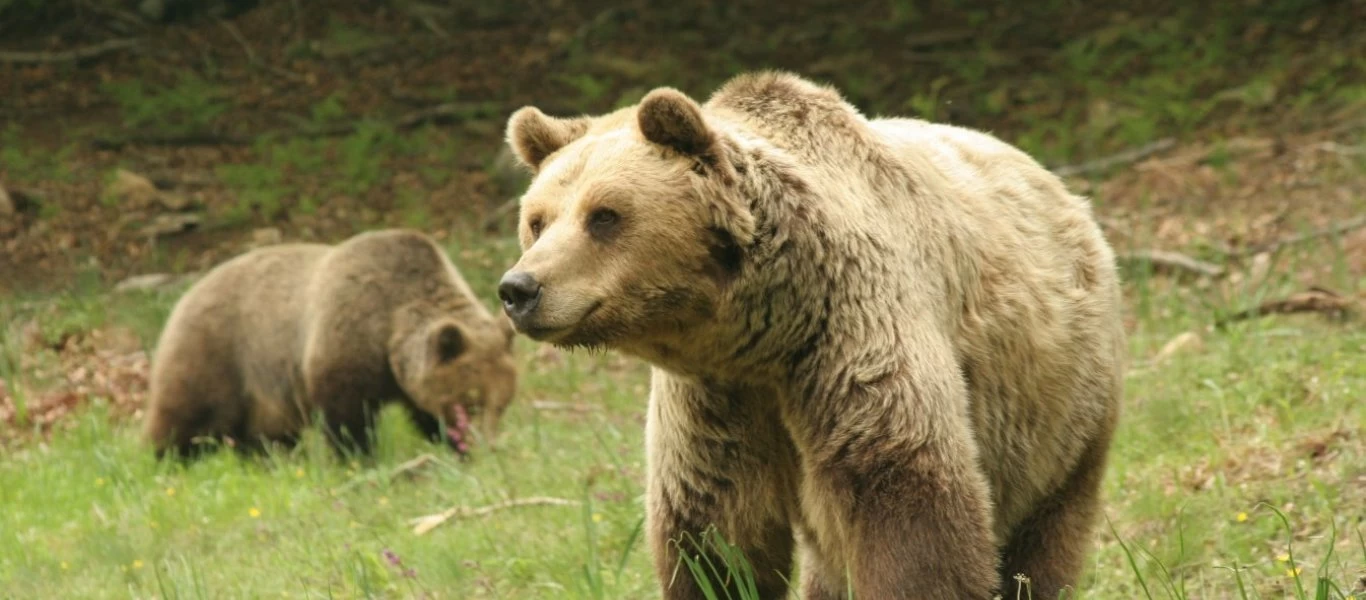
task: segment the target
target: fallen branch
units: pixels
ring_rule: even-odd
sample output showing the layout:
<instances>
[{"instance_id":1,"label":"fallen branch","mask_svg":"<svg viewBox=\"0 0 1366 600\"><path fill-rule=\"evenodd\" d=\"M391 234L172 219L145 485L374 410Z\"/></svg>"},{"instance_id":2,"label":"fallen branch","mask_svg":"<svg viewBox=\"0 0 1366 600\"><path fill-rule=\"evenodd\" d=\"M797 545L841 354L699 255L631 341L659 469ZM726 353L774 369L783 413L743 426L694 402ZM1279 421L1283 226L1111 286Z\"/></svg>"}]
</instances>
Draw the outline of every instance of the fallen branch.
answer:
<instances>
[{"instance_id":1,"label":"fallen branch","mask_svg":"<svg viewBox=\"0 0 1366 600\"><path fill-rule=\"evenodd\" d=\"M392 481L400 476L407 475L411 476L420 469L437 461L437 457L429 453L424 453L399 465L384 475L380 475L374 472L369 472L359 477L353 479L334 489L332 495L339 495L361 484L375 482L382 479Z\"/></svg>"},{"instance_id":2,"label":"fallen branch","mask_svg":"<svg viewBox=\"0 0 1366 600\"><path fill-rule=\"evenodd\" d=\"M219 23L238 43L242 48L249 62L253 64L257 63L256 55L252 47L237 27L230 22L221 18L217 18Z\"/></svg>"},{"instance_id":3,"label":"fallen branch","mask_svg":"<svg viewBox=\"0 0 1366 600\"><path fill-rule=\"evenodd\" d=\"M513 499L478 508L458 506L436 514L411 519L410 523L414 525L413 531L415 535L422 535L452 519L466 519L486 516L494 512L515 507L538 505L548 505L567 506L578 505L580 502L552 497L529 497L518 499Z\"/></svg>"},{"instance_id":4,"label":"fallen branch","mask_svg":"<svg viewBox=\"0 0 1366 600\"><path fill-rule=\"evenodd\" d=\"M1163 138L1143 146L1098 159L1077 164L1060 166L1050 169L1060 177L1073 176L1096 171L1102 171L1118 165L1133 163L1173 147L1176 142L1171 138Z\"/></svg>"},{"instance_id":5,"label":"fallen branch","mask_svg":"<svg viewBox=\"0 0 1366 600\"><path fill-rule=\"evenodd\" d=\"M0 52L0 62L30 64L36 64L78 61L97 57L104 54L128 48L138 44L141 40L136 38L110 40L90 46L67 51L51 52Z\"/></svg>"},{"instance_id":6,"label":"fallen branch","mask_svg":"<svg viewBox=\"0 0 1366 600\"><path fill-rule=\"evenodd\" d=\"M1352 298L1343 296L1330 290L1319 287L1313 287L1307 291L1294 294L1286 298L1264 302L1253 308L1238 312L1216 322L1216 327L1223 327L1230 323L1276 314L1286 314L1308 312L1318 312L1334 318L1343 318L1350 314L1355 306Z\"/></svg>"},{"instance_id":7,"label":"fallen branch","mask_svg":"<svg viewBox=\"0 0 1366 600\"><path fill-rule=\"evenodd\" d=\"M1246 256L1274 252L1286 246L1297 244L1323 237L1345 233L1359 228L1366 227L1366 215L1337 223L1332 226L1323 228L1318 230L1248 247L1234 252L1234 256Z\"/></svg>"},{"instance_id":8,"label":"fallen branch","mask_svg":"<svg viewBox=\"0 0 1366 600\"><path fill-rule=\"evenodd\" d=\"M1199 260L1177 252L1152 249L1117 254L1116 258L1120 263L1141 264L1146 263L1152 265L1155 271L1179 272L1185 272L1207 277L1218 277L1224 274L1225 270L1223 266Z\"/></svg>"},{"instance_id":9,"label":"fallen branch","mask_svg":"<svg viewBox=\"0 0 1366 600\"><path fill-rule=\"evenodd\" d=\"M306 128L247 136L198 132L184 134L135 136L113 139L96 139L92 143L96 149L117 150L129 145L172 146L250 145L260 137L271 135L281 138L315 138L348 135L358 130L361 124L358 120L320 128ZM388 125L397 130L408 130L427 123L450 123L473 119L503 112L502 108L487 104L445 103L405 113Z\"/></svg>"}]
</instances>

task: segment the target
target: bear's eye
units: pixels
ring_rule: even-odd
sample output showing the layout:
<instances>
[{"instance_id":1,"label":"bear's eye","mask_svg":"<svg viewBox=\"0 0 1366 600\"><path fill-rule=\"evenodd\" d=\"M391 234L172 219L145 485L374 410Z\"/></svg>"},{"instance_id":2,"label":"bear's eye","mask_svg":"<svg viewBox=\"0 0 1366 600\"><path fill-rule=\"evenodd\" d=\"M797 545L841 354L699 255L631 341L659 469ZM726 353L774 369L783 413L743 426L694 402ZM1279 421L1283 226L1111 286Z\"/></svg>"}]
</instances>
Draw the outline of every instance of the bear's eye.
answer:
<instances>
[{"instance_id":1,"label":"bear's eye","mask_svg":"<svg viewBox=\"0 0 1366 600\"><path fill-rule=\"evenodd\" d=\"M543 225L542 221L540 217L537 217L530 220L529 224L529 228L533 238L539 238Z\"/></svg>"},{"instance_id":2,"label":"bear's eye","mask_svg":"<svg viewBox=\"0 0 1366 600\"><path fill-rule=\"evenodd\" d=\"M603 238L609 237L616 229L620 221L620 217L617 212L606 208L600 208L593 211L588 217L587 226L590 233L596 237Z\"/></svg>"}]
</instances>

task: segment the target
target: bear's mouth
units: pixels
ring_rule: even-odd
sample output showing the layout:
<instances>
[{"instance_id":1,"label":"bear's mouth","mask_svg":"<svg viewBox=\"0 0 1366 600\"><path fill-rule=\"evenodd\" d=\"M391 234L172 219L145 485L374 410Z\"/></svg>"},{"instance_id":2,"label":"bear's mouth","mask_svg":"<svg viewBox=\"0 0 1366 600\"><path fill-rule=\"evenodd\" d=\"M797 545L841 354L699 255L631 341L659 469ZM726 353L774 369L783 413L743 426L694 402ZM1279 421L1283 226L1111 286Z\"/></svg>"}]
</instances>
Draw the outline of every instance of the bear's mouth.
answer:
<instances>
[{"instance_id":1,"label":"bear's mouth","mask_svg":"<svg viewBox=\"0 0 1366 600\"><path fill-rule=\"evenodd\" d=\"M453 423L448 424L446 430L447 439L451 447L463 455L469 452L468 434L470 429L470 422L465 407L460 404L454 404L451 410L453 414Z\"/></svg>"},{"instance_id":2,"label":"bear's mouth","mask_svg":"<svg viewBox=\"0 0 1366 600\"><path fill-rule=\"evenodd\" d=\"M548 326L528 324L522 327L522 332L533 340L544 342L556 343L559 338L570 337L579 329L603 306L603 301L596 301L571 324L555 326Z\"/></svg>"}]
</instances>

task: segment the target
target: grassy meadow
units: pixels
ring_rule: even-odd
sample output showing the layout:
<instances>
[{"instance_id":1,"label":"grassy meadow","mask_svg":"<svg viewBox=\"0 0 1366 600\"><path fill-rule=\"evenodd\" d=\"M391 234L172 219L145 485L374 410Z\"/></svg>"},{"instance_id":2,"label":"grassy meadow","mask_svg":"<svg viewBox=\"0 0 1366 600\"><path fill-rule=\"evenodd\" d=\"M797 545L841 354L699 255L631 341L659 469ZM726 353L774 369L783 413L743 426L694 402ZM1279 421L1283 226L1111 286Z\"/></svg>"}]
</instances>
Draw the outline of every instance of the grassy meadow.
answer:
<instances>
[{"instance_id":1,"label":"grassy meadow","mask_svg":"<svg viewBox=\"0 0 1366 600\"><path fill-rule=\"evenodd\" d=\"M523 367L521 390L496 452L479 451L468 463L418 439L399 412L386 412L373 461L338 461L314 431L295 451L252 462L224 452L187 467L157 463L137 438L136 422L110 418L100 401L81 409L47 439L7 446L0 466L0 531L11 540L0 546L2 594L18 598L657 598L641 533L644 406L648 372L642 364L620 356L557 352L521 338L516 348ZM1126 403L1106 488L1106 517L1080 598L1338 598L1349 592L1366 565L1361 516L1366 508L1366 452L1360 434L1366 427L1366 330L1308 315L1258 319L1214 331L1201 326L1228 306L1213 302L1199 309L1200 292L1136 274L1127 287L1134 319ZM182 286L157 292L111 293L92 288L57 297L5 300L0 312L11 324L35 317L45 327L81 330L126 327L149 347ZM511 239L492 244L451 246L477 291L491 299L495 280L517 252ZM468 519L457 518L417 536L411 520L456 506L475 508L528 497L554 497L578 504L514 506ZM1273 278L1227 302L1235 306L1293 284ZM1162 347L1186 331L1198 331L1199 341L1165 352ZM412 469L403 464L424 454L433 457ZM11 385L25 378L8 372Z\"/></svg>"},{"instance_id":2,"label":"grassy meadow","mask_svg":"<svg viewBox=\"0 0 1366 600\"><path fill-rule=\"evenodd\" d=\"M660 597L642 532L647 366L619 355L560 352L519 337L520 387L495 453L478 448L469 462L418 439L399 412L386 412L372 459L339 461L314 430L296 450L246 462L224 452L186 467L157 461L137 437L149 355L166 316L189 281L120 292L115 284L134 274L200 272L253 244L300 240L333 242L359 230L406 225L433 233L492 309L496 280L518 255L506 203L526 182L497 157L507 114L530 102L556 114L599 113L636 102L652 87L670 84L700 99L742 69L781 67L834 85L866 114L917 116L989 130L1071 176L1067 183L1090 198L1123 263L1130 360L1123 414L1108 470L1104 518L1077 599L1366 600L1366 342L1360 311L1343 319L1315 312L1244 317L1247 309L1323 287L1359 309L1366 294L1366 227L1321 231L1366 216L1366 46L1362 1L1255 0L1205 5L1156 1L1144 10L1065 3L887 2L848 7L795 2L790 14L753 1L624 7L584 3L320 2L266 2L242 15L136 28L144 43L78 63L0 64L0 185L12 198L0 207L0 598L207 598L650 599ZM66 38L97 43L89 21L128 19L113 0L0 0L0 17L40 6L84 17L56 27ZM0 20L4 50L56 47L58 37L28 32L47 12L25 22ZM1154 248L1207 262L1204 275L1133 257ZM146 176L157 189L139 196L111 192L121 169ZM453 517L419 536L413 520L459 507ZM1146 147L1155 150L1097 165L1095 160ZM726 565L698 565L713 580ZM1011 597L1032 598L1023 581Z\"/></svg>"}]
</instances>

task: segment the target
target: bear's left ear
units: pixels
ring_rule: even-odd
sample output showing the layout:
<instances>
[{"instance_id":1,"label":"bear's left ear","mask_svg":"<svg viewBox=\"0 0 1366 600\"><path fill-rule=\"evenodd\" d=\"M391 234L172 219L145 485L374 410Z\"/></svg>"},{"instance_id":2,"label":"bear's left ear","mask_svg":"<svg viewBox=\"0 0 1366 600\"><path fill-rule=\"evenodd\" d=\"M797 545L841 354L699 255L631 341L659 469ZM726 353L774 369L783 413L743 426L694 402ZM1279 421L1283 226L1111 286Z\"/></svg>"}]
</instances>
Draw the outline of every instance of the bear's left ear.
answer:
<instances>
[{"instance_id":1,"label":"bear's left ear","mask_svg":"<svg viewBox=\"0 0 1366 600\"><path fill-rule=\"evenodd\" d=\"M438 364L444 364L460 356L465 351L465 338L459 327L452 323L444 323L437 326L431 337L433 353L437 360Z\"/></svg>"},{"instance_id":2,"label":"bear's left ear","mask_svg":"<svg viewBox=\"0 0 1366 600\"><path fill-rule=\"evenodd\" d=\"M643 136L649 141L672 149L686 155L699 158L709 165L715 165L720 157L721 148L718 143L718 136L707 124L698 103L674 88L662 87L649 92L638 106L637 113L638 126Z\"/></svg>"}]
</instances>

